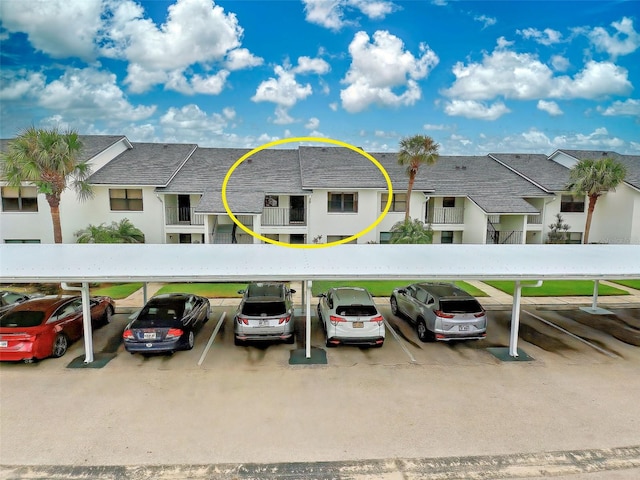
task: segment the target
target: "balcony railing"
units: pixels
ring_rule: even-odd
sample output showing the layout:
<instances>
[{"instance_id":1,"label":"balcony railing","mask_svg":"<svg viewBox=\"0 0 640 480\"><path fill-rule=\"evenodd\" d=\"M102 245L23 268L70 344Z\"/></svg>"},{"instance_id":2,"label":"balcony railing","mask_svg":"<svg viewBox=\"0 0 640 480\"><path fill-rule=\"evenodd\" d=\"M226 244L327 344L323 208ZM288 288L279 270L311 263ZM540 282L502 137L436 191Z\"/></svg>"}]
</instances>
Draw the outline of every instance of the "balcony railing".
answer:
<instances>
[{"instance_id":1,"label":"balcony railing","mask_svg":"<svg viewBox=\"0 0 640 480\"><path fill-rule=\"evenodd\" d=\"M245 233L236 233L236 242L232 242L232 233L220 232L218 233L211 234L210 243L219 244L230 244L234 243L241 244L253 244L253 237Z\"/></svg>"},{"instance_id":2,"label":"balcony railing","mask_svg":"<svg viewBox=\"0 0 640 480\"><path fill-rule=\"evenodd\" d=\"M428 211L427 223L436 224L460 224L464 223L464 208L460 207L434 207Z\"/></svg>"},{"instance_id":3,"label":"balcony railing","mask_svg":"<svg viewBox=\"0 0 640 480\"><path fill-rule=\"evenodd\" d=\"M268 207L264 207L262 214L262 225L267 226L277 226L300 225L306 225L305 208Z\"/></svg>"},{"instance_id":4,"label":"balcony railing","mask_svg":"<svg viewBox=\"0 0 640 480\"><path fill-rule=\"evenodd\" d=\"M204 215L195 213L195 208L191 207L166 207L166 225L204 225Z\"/></svg>"},{"instance_id":5,"label":"balcony railing","mask_svg":"<svg viewBox=\"0 0 640 480\"><path fill-rule=\"evenodd\" d=\"M534 215L528 215L527 218L527 223L531 225L541 225L542 223L542 215L538 214Z\"/></svg>"},{"instance_id":6,"label":"balcony railing","mask_svg":"<svg viewBox=\"0 0 640 480\"><path fill-rule=\"evenodd\" d=\"M521 231L506 231L494 230L490 228L487 231L487 237L486 244L522 244L523 232Z\"/></svg>"}]
</instances>

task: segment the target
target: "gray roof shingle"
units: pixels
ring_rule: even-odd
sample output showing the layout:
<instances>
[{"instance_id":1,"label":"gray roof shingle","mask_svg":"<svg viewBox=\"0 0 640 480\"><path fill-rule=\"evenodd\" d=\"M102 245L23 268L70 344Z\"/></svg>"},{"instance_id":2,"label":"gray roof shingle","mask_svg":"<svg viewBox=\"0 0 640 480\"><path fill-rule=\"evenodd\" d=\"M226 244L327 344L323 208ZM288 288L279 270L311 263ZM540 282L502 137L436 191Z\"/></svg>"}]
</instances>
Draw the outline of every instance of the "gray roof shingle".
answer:
<instances>
[{"instance_id":1,"label":"gray roof shingle","mask_svg":"<svg viewBox=\"0 0 640 480\"><path fill-rule=\"evenodd\" d=\"M192 144L133 143L132 148L122 153L93 174L89 180L90 184L165 186L198 145Z\"/></svg>"},{"instance_id":2,"label":"gray roof shingle","mask_svg":"<svg viewBox=\"0 0 640 480\"><path fill-rule=\"evenodd\" d=\"M519 154L515 153L507 154L502 153L498 154L493 153L489 155L516 171L526 178L539 185L549 192L557 192L566 191L565 187L569 180L569 169L550 159L546 155L540 154Z\"/></svg>"},{"instance_id":3,"label":"gray roof shingle","mask_svg":"<svg viewBox=\"0 0 640 480\"><path fill-rule=\"evenodd\" d=\"M639 190L640 188L640 156L632 155L623 155L616 152L608 151L568 150L561 149L559 151L567 154L579 160L584 159L591 159L596 160L602 158L611 158L616 160L625 165L627 172L625 179L625 182Z\"/></svg>"}]
</instances>

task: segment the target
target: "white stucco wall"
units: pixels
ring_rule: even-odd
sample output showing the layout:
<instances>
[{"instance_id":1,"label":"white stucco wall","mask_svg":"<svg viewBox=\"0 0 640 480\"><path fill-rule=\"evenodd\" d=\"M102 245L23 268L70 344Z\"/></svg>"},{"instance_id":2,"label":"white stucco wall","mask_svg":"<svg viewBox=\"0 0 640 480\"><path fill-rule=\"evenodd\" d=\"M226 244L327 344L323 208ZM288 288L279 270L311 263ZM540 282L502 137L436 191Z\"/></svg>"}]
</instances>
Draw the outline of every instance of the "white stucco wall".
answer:
<instances>
[{"instance_id":1,"label":"white stucco wall","mask_svg":"<svg viewBox=\"0 0 640 480\"><path fill-rule=\"evenodd\" d=\"M487 218L485 212L472 201L466 201L464 218L465 222L465 227L462 238L462 243L467 244L482 244L486 243Z\"/></svg>"},{"instance_id":2,"label":"white stucco wall","mask_svg":"<svg viewBox=\"0 0 640 480\"><path fill-rule=\"evenodd\" d=\"M640 201L640 193L623 183L613 192L609 192L598 198L593 215L589 238L590 242L617 244L639 243L637 237L635 242L631 242L634 220L636 225L640 222L640 213L637 208Z\"/></svg>"}]
</instances>

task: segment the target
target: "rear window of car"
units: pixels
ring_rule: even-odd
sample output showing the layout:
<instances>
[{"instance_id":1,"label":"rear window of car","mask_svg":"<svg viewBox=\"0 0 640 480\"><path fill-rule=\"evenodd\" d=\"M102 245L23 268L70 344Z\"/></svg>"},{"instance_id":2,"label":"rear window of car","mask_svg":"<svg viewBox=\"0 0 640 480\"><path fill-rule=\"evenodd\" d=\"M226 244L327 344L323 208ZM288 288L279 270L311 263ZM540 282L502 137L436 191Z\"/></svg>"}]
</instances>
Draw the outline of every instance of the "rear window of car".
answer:
<instances>
[{"instance_id":1,"label":"rear window of car","mask_svg":"<svg viewBox=\"0 0 640 480\"><path fill-rule=\"evenodd\" d=\"M248 316L269 316L280 315L286 313L286 305L284 301L272 302L252 302L246 301L243 306L241 313Z\"/></svg>"},{"instance_id":2,"label":"rear window of car","mask_svg":"<svg viewBox=\"0 0 640 480\"><path fill-rule=\"evenodd\" d=\"M454 299L448 300L444 299L440 301L440 308L443 312L452 314L459 313L474 313L481 312L482 308L478 302L474 299Z\"/></svg>"},{"instance_id":3,"label":"rear window of car","mask_svg":"<svg viewBox=\"0 0 640 480\"><path fill-rule=\"evenodd\" d=\"M16 312L10 312L2 317L0 319L0 327L16 327L21 328L38 326L42 323L45 317L44 312L36 311L20 311Z\"/></svg>"},{"instance_id":4,"label":"rear window of car","mask_svg":"<svg viewBox=\"0 0 640 480\"><path fill-rule=\"evenodd\" d=\"M146 306L140 313L132 325L133 328L164 327L171 327L181 323L182 319L183 309L184 308L182 304L176 304L174 305L170 305Z\"/></svg>"},{"instance_id":5,"label":"rear window of car","mask_svg":"<svg viewBox=\"0 0 640 480\"><path fill-rule=\"evenodd\" d=\"M247 297L274 297L279 298L283 296L283 285L265 284L251 284L248 288Z\"/></svg>"},{"instance_id":6,"label":"rear window of car","mask_svg":"<svg viewBox=\"0 0 640 480\"><path fill-rule=\"evenodd\" d=\"M341 316L359 316L373 316L377 314L377 311L375 307L370 305L348 305L346 306L338 306L336 309L336 313Z\"/></svg>"}]
</instances>

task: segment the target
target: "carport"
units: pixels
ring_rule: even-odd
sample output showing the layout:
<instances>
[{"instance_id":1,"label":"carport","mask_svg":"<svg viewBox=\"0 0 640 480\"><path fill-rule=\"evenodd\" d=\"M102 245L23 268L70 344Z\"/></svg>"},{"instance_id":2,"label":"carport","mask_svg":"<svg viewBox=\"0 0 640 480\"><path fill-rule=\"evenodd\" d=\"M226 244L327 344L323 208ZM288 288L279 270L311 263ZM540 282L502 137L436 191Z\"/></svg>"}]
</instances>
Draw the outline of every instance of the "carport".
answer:
<instances>
[{"instance_id":1,"label":"carport","mask_svg":"<svg viewBox=\"0 0 640 480\"><path fill-rule=\"evenodd\" d=\"M303 301L306 320L305 357L310 358L311 308L311 286L313 280L382 279L413 280L422 278L432 280L515 280L509 350L509 355L516 358L522 282L537 284L546 280L591 280L595 282L594 311L596 306L598 280L640 278L640 246L634 245L343 245L327 248L290 248L264 244L239 245L185 244L140 245L136 244L37 244L2 244L0 248L0 282L5 283L63 283L63 287L82 291L84 317L89 318L89 283L150 282L208 282L303 281ZM85 363L94 362L91 322L84 322L85 350ZM79 283L78 287L70 287L69 283Z\"/></svg>"}]
</instances>

